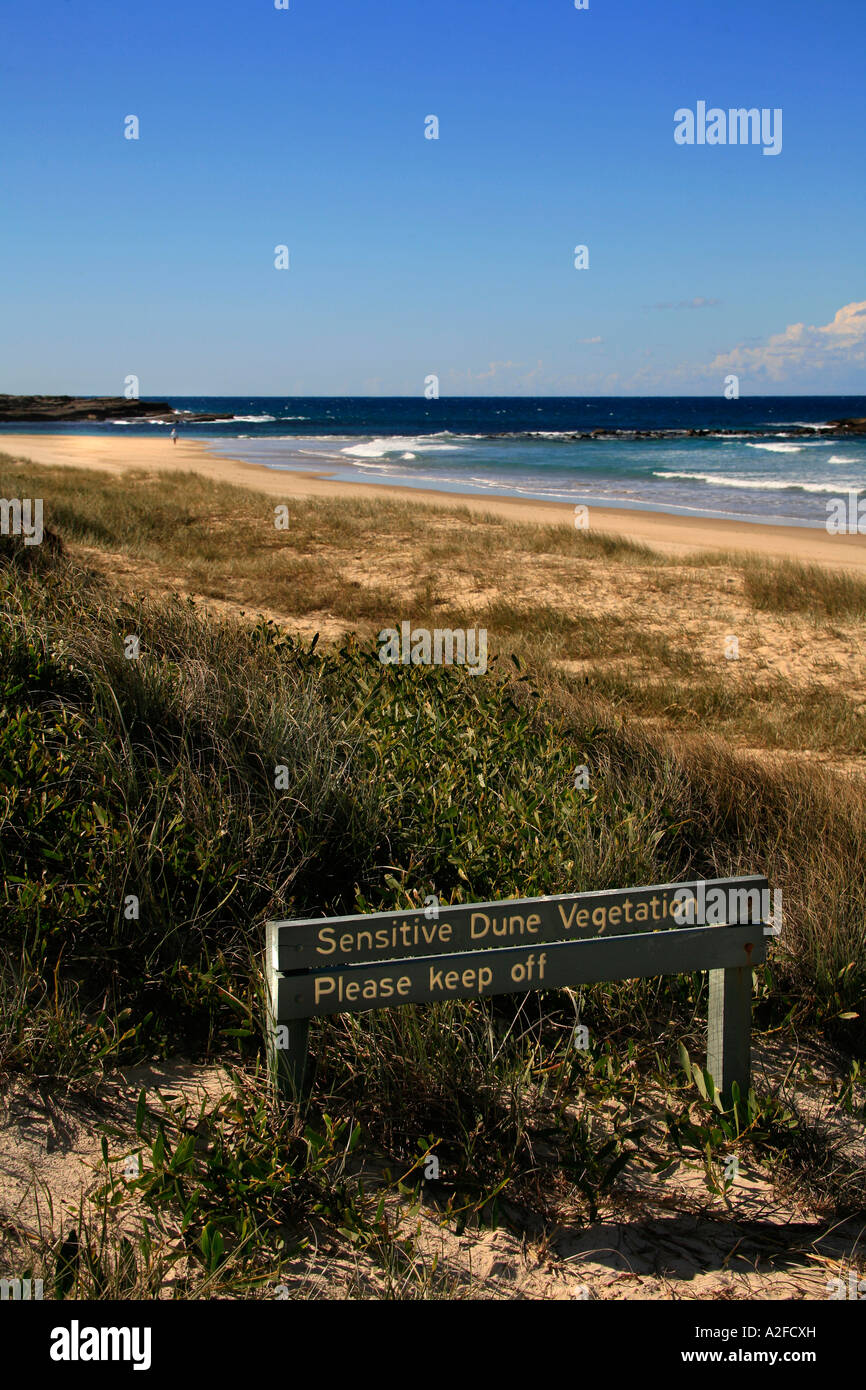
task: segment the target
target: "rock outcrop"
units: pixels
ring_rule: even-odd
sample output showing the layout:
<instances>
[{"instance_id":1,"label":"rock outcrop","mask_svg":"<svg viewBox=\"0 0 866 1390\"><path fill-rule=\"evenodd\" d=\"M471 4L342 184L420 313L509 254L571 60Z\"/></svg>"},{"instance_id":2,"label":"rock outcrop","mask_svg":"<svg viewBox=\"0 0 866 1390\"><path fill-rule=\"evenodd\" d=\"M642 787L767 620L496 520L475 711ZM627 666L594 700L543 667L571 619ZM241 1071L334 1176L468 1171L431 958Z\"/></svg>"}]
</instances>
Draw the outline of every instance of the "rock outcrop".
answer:
<instances>
[{"instance_id":1,"label":"rock outcrop","mask_svg":"<svg viewBox=\"0 0 866 1390\"><path fill-rule=\"evenodd\" d=\"M185 414L181 416L165 401L105 397L83 398L68 396L28 396L0 395L0 422L14 422L55 421L59 422L119 419L161 418L170 423L216 420L225 417L212 414Z\"/></svg>"},{"instance_id":2,"label":"rock outcrop","mask_svg":"<svg viewBox=\"0 0 866 1390\"><path fill-rule=\"evenodd\" d=\"M840 431L847 433L851 433L866 434L866 418L850 417L828 422L831 426Z\"/></svg>"}]
</instances>

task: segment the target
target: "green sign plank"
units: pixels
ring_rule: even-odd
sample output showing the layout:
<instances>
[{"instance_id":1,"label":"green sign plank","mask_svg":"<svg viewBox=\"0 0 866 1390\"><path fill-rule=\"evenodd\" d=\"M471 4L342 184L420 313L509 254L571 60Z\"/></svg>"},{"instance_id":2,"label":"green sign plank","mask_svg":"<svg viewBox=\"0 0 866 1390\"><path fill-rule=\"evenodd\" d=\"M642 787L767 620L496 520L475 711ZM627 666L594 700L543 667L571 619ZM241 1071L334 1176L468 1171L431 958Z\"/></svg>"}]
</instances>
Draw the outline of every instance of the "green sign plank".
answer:
<instances>
[{"instance_id":1,"label":"green sign plank","mask_svg":"<svg viewBox=\"0 0 866 1390\"><path fill-rule=\"evenodd\" d=\"M317 970L306 975L270 973L272 1016L279 1021L346 1012L357 1012L421 1001L486 997L499 994L557 988L607 980L638 978L696 970L749 967L764 961L766 948L763 930L760 925L697 927L555 943L545 948L511 947L443 956L425 960L411 959Z\"/></svg>"},{"instance_id":2,"label":"green sign plank","mask_svg":"<svg viewBox=\"0 0 866 1390\"><path fill-rule=\"evenodd\" d=\"M284 972L366 962L413 958L507 947L685 929L704 920L710 924L759 922L769 909L767 878L750 876L597 892L438 907L433 909L268 923L268 958L272 968ZM696 900L692 918L678 921L673 909L689 894Z\"/></svg>"}]
</instances>

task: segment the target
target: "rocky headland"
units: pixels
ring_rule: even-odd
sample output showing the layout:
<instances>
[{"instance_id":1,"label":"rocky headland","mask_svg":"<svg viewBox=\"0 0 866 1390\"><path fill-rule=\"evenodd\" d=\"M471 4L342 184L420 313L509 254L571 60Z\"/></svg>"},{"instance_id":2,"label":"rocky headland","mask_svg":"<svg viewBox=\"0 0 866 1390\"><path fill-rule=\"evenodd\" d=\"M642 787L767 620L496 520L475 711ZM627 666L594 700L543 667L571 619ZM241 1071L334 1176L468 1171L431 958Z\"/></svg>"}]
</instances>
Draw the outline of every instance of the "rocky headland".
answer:
<instances>
[{"instance_id":1,"label":"rocky headland","mask_svg":"<svg viewBox=\"0 0 866 1390\"><path fill-rule=\"evenodd\" d=\"M208 421L225 417L213 414L178 414L167 402L121 397L28 396L0 395L0 421L13 423L46 422L101 421L112 419L163 419L166 423Z\"/></svg>"}]
</instances>

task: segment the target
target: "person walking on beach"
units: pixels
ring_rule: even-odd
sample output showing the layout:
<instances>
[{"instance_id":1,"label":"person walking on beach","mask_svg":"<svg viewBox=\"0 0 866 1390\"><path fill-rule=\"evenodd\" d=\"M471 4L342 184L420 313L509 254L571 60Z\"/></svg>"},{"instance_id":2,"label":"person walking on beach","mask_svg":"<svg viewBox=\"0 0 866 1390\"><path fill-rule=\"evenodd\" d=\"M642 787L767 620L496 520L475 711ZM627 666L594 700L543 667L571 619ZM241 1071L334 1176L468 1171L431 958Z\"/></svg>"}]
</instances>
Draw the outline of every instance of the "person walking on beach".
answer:
<instances>
[{"instance_id":1,"label":"person walking on beach","mask_svg":"<svg viewBox=\"0 0 866 1390\"><path fill-rule=\"evenodd\" d=\"M171 437L172 443L176 445L177 439L177 431L174 427L171 432Z\"/></svg>"}]
</instances>

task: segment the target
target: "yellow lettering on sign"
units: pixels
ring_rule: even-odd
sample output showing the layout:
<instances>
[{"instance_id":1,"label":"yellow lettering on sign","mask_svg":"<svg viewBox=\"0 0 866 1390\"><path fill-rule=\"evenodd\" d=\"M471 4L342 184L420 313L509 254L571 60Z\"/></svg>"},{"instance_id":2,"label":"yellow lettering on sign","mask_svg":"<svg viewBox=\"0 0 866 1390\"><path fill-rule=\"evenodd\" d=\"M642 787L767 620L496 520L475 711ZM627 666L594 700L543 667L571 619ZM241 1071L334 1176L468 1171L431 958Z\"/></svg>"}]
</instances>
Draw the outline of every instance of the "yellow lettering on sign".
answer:
<instances>
[{"instance_id":1,"label":"yellow lettering on sign","mask_svg":"<svg viewBox=\"0 0 866 1390\"><path fill-rule=\"evenodd\" d=\"M473 939L479 939L484 937L489 930L490 924L489 920L484 913L472 913L470 920L470 934Z\"/></svg>"}]
</instances>

